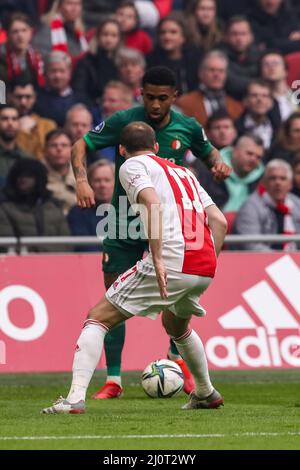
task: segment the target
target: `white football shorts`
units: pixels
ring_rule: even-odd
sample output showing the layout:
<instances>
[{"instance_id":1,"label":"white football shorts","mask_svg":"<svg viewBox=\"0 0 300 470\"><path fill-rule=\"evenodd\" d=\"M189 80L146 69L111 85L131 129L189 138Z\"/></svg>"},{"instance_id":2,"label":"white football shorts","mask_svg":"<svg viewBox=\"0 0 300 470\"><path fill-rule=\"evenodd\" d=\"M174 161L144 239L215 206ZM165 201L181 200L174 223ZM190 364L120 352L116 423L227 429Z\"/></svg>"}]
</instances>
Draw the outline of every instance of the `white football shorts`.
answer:
<instances>
[{"instance_id":1,"label":"white football shorts","mask_svg":"<svg viewBox=\"0 0 300 470\"><path fill-rule=\"evenodd\" d=\"M106 294L107 300L111 303L122 313L127 317L136 316L146 316L150 318L155 319L160 312L165 309L169 310L177 316L184 319L189 319L192 315L203 316L207 313L199 303L199 297L211 283L211 278L193 275L167 270L167 285L168 299L162 299L160 295L153 264L150 264L146 259L138 262L135 266L119 276L112 286L108 290Z\"/></svg>"}]
</instances>

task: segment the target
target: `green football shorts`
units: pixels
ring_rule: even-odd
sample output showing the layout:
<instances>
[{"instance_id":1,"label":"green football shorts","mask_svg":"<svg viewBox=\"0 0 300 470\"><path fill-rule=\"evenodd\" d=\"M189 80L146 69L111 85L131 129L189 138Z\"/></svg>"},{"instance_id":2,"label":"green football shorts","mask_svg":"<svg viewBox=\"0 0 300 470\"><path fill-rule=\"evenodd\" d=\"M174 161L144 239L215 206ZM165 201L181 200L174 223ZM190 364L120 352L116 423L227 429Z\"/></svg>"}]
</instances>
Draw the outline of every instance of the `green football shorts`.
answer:
<instances>
[{"instance_id":1,"label":"green football shorts","mask_svg":"<svg viewBox=\"0 0 300 470\"><path fill-rule=\"evenodd\" d=\"M148 243L143 241L139 241L135 244L131 244L125 243L121 240L111 240L105 239L103 243L103 254L102 269L104 273L118 273L120 274L126 271L130 268L134 266L138 261L142 259L145 251L148 247Z\"/></svg>"}]
</instances>

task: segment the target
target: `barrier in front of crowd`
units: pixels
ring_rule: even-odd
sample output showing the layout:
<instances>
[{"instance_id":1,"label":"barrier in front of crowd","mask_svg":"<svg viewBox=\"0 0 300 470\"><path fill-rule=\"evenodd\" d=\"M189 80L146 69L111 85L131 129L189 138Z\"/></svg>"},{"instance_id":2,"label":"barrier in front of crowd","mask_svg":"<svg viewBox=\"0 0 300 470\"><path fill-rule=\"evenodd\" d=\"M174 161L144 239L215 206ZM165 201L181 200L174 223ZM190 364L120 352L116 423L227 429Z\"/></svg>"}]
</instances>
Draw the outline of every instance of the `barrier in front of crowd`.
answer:
<instances>
[{"instance_id":1,"label":"barrier in front of crowd","mask_svg":"<svg viewBox=\"0 0 300 470\"><path fill-rule=\"evenodd\" d=\"M95 245L99 244L99 249L101 249L104 237L88 236L70 236L66 237L22 237L18 238L14 237L0 237L0 248L7 248L12 253L18 252L20 254L26 254L29 248L33 246L39 247L42 251L42 246L50 245L59 247L62 246L68 246L71 248L75 246L82 246L80 247ZM292 235L227 235L225 239L225 244L229 246L232 245L238 246L247 243L256 243L277 244L282 243L282 244L291 242L300 243L300 234L294 234Z\"/></svg>"},{"instance_id":2,"label":"barrier in front of crowd","mask_svg":"<svg viewBox=\"0 0 300 470\"><path fill-rule=\"evenodd\" d=\"M200 301L207 311L207 317L192 319L192 326L200 335L205 345L210 368L215 369L293 368L300 367L300 337L299 333L300 303L300 253L273 252L267 253L223 252L220 257L216 278ZM71 369L74 349L84 320L88 311L104 294L103 278L101 270L101 254L71 254L53 255L32 254L24 256L0 256L0 372L22 372L67 371ZM123 363L123 370L141 370L152 360L165 357L168 349L168 339L158 318L155 322L146 318L135 318L128 321Z\"/></svg>"}]
</instances>

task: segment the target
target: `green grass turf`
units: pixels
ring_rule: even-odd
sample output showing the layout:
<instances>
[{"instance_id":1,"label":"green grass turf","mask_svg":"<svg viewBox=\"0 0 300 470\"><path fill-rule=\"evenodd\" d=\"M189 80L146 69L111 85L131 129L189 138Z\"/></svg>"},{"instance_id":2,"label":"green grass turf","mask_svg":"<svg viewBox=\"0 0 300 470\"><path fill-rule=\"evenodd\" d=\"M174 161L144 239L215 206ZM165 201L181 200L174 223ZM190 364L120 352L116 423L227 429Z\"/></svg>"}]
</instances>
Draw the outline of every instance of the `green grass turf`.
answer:
<instances>
[{"instance_id":1,"label":"green grass turf","mask_svg":"<svg viewBox=\"0 0 300 470\"><path fill-rule=\"evenodd\" d=\"M182 393L179 397L168 399L151 399L146 397L139 384L140 373L125 373L123 379L125 393L122 399L97 401L88 400L86 415L39 415L40 409L51 404L59 394L66 395L70 381L70 374L24 374L16 375L0 374L0 449L102 449L109 450L140 449L149 450L162 449L166 450L237 449L300 449L300 370L283 371L217 372L212 374L214 385L225 396L225 407L218 410L207 410L185 411L180 409L187 397ZM168 435L172 434L225 434L221 437L174 437L122 438L119 436L148 435ZM68 436L68 439L40 440L2 440L8 436ZM104 374L97 371L89 390L89 397L103 382ZM114 436L113 439L85 439L75 440L70 436L88 436ZM242 433L281 433L277 436L251 435L243 436Z\"/></svg>"}]
</instances>

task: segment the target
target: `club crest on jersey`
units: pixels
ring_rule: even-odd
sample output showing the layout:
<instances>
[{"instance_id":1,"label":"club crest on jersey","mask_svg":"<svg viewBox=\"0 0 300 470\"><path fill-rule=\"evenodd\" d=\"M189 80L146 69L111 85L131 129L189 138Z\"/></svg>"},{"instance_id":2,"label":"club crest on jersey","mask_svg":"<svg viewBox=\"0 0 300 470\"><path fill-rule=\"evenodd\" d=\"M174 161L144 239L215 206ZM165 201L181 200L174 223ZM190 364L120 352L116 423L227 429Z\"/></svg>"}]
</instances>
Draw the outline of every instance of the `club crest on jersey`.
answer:
<instances>
[{"instance_id":1,"label":"club crest on jersey","mask_svg":"<svg viewBox=\"0 0 300 470\"><path fill-rule=\"evenodd\" d=\"M101 133L105 126L105 122L103 121L92 130L93 133L99 133L97 134Z\"/></svg>"},{"instance_id":2,"label":"club crest on jersey","mask_svg":"<svg viewBox=\"0 0 300 470\"><path fill-rule=\"evenodd\" d=\"M174 139L171 143L171 148L174 150L179 150L181 148L182 144L180 140L178 139Z\"/></svg>"}]
</instances>

